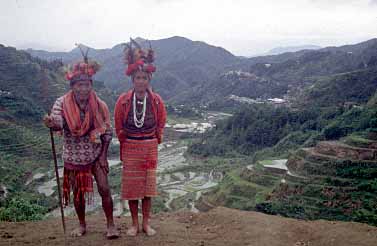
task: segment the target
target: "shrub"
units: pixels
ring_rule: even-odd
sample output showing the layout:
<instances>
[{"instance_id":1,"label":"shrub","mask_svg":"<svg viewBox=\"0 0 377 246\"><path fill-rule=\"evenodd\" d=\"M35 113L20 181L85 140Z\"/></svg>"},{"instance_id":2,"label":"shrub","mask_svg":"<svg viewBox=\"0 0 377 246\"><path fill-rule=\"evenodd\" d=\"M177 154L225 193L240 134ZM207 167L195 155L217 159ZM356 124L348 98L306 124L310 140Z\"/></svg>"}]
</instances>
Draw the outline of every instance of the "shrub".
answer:
<instances>
[{"instance_id":1,"label":"shrub","mask_svg":"<svg viewBox=\"0 0 377 246\"><path fill-rule=\"evenodd\" d=\"M0 210L0 220L5 221L12 221L16 222L19 221L23 221L40 220L44 217L43 216L47 211L47 209L37 204L33 204L29 201L24 199L20 197L15 197L6 202L5 207L1 207Z\"/></svg>"}]
</instances>

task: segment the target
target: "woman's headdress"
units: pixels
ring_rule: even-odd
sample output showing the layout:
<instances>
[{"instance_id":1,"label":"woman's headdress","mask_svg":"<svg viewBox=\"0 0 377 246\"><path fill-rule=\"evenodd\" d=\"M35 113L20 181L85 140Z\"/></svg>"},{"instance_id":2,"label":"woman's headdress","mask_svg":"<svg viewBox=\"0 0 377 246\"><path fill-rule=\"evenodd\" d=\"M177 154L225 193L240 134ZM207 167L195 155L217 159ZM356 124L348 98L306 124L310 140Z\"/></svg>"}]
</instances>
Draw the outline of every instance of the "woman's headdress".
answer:
<instances>
[{"instance_id":1,"label":"woman's headdress","mask_svg":"<svg viewBox=\"0 0 377 246\"><path fill-rule=\"evenodd\" d=\"M76 44L80 50L81 53L83 57L83 61L78 62L70 69L66 73L66 79L70 81L71 85L75 82L79 81L88 80L92 81L92 76L100 69L100 65L95 61L89 61L88 56L89 48L86 48L86 49L85 53L81 44Z\"/></svg>"},{"instance_id":2,"label":"woman's headdress","mask_svg":"<svg viewBox=\"0 0 377 246\"><path fill-rule=\"evenodd\" d=\"M130 37L130 42L124 46L126 46L124 51L125 55L125 62L127 65L127 69L126 67L125 73L127 76L131 76L137 71L143 71L148 73L151 74L156 71L156 67L152 64L154 61L155 57L154 52L151 46L151 44L149 41L149 47L147 50L143 50L141 46L134 40Z\"/></svg>"}]
</instances>

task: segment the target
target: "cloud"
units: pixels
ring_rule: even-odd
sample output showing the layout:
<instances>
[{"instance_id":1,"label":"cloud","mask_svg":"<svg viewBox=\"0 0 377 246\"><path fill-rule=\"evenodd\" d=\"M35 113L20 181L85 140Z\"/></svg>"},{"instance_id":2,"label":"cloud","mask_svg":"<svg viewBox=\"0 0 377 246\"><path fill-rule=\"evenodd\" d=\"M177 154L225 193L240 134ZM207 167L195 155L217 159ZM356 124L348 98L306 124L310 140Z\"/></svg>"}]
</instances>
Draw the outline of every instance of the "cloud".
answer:
<instances>
[{"instance_id":1,"label":"cloud","mask_svg":"<svg viewBox=\"0 0 377 246\"><path fill-rule=\"evenodd\" d=\"M159 4L162 4L175 2L178 0L152 0L155 2Z\"/></svg>"},{"instance_id":2,"label":"cloud","mask_svg":"<svg viewBox=\"0 0 377 246\"><path fill-rule=\"evenodd\" d=\"M331 0L266 0L262 1L250 0L145 0L136 1L110 0L106 2L100 0L32 0L0 1L0 23L1 37L0 42L6 45L19 46L26 43L38 43L44 46L61 47L60 49L71 50L76 42L80 42L96 48L108 48L125 41L131 36L135 37L139 36L150 39L157 39L175 36L183 36L193 40L203 41L214 45L223 47L238 55L247 55L253 53L260 53L277 46L285 46L315 44L323 46L332 45L338 45L360 41L377 36L377 30L375 8L377 0L373 0L373 8L371 0Z\"/></svg>"},{"instance_id":3,"label":"cloud","mask_svg":"<svg viewBox=\"0 0 377 246\"><path fill-rule=\"evenodd\" d=\"M314 6L321 8L328 9L332 9L345 8L349 7L350 8L366 8L371 5L377 4L377 0L346 0L348 1L340 0L333 0L329 1L325 0L309 0L310 3Z\"/></svg>"},{"instance_id":4,"label":"cloud","mask_svg":"<svg viewBox=\"0 0 377 246\"><path fill-rule=\"evenodd\" d=\"M326 0L311 0L309 1L315 4L320 4L329 6L336 5L348 5L358 3L365 4L369 3L367 2L372 0L346 0L348 1L340 0L334 0L330 1Z\"/></svg>"}]
</instances>

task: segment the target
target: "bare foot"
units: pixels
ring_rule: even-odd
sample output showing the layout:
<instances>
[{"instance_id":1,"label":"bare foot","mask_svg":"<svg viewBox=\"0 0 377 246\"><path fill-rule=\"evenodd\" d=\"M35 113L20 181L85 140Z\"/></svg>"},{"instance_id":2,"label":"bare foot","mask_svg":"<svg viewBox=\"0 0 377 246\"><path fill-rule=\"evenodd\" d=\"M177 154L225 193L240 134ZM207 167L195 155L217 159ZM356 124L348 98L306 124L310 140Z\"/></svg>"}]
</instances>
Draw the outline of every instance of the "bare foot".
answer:
<instances>
[{"instance_id":1,"label":"bare foot","mask_svg":"<svg viewBox=\"0 0 377 246\"><path fill-rule=\"evenodd\" d=\"M127 231L127 233L126 231L127 236L132 236L132 237L136 236L139 231L138 227L134 226L131 226Z\"/></svg>"},{"instance_id":2,"label":"bare foot","mask_svg":"<svg viewBox=\"0 0 377 246\"><path fill-rule=\"evenodd\" d=\"M83 236L86 232L86 226L84 225L80 225L80 227L75 229L71 232L71 236L74 237L79 237Z\"/></svg>"},{"instance_id":3,"label":"bare foot","mask_svg":"<svg viewBox=\"0 0 377 246\"><path fill-rule=\"evenodd\" d=\"M112 226L108 228L107 233L106 235L107 239L115 239L119 237L119 231L114 227L116 226Z\"/></svg>"},{"instance_id":4,"label":"bare foot","mask_svg":"<svg viewBox=\"0 0 377 246\"><path fill-rule=\"evenodd\" d=\"M156 234L156 230L154 230L151 226L147 225L145 226L143 226L143 232L145 232L147 236L154 236Z\"/></svg>"}]
</instances>

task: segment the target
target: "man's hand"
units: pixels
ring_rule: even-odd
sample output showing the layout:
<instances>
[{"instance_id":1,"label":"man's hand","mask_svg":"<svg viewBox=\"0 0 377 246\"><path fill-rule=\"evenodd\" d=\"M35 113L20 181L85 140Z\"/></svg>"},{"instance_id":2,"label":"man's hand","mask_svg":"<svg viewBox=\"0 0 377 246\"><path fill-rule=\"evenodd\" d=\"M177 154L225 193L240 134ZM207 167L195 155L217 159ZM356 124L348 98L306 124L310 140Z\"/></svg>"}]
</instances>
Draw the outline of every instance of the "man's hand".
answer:
<instances>
[{"instance_id":1,"label":"man's hand","mask_svg":"<svg viewBox=\"0 0 377 246\"><path fill-rule=\"evenodd\" d=\"M103 154L102 153L99 157L99 163L101 168L103 168L103 170L107 173L109 173L109 164L107 159L107 155Z\"/></svg>"},{"instance_id":2,"label":"man's hand","mask_svg":"<svg viewBox=\"0 0 377 246\"><path fill-rule=\"evenodd\" d=\"M54 126L54 122L52 116L48 115L46 115L43 117L43 121L46 127L51 128L55 127Z\"/></svg>"}]
</instances>

